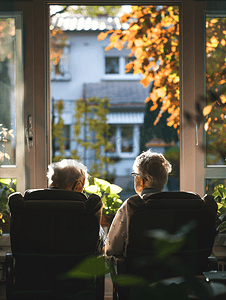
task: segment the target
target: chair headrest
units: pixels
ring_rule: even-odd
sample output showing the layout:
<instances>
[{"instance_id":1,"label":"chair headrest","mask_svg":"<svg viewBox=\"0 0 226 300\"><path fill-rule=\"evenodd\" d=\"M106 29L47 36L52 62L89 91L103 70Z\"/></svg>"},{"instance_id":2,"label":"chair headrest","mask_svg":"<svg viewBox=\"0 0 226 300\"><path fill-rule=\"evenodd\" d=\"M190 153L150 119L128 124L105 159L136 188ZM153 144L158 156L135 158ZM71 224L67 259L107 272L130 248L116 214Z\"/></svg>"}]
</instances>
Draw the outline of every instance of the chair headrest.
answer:
<instances>
[{"instance_id":1,"label":"chair headrest","mask_svg":"<svg viewBox=\"0 0 226 300\"><path fill-rule=\"evenodd\" d=\"M57 212L62 212L79 213L86 210L86 206L84 202L80 201L76 201L58 200L54 201L50 200L41 200L43 201L37 200L26 200L24 204L24 211L35 212L35 213L40 212L52 212L56 213Z\"/></svg>"},{"instance_id":2,"label":"chair headrest","mask_svg":"<svg viewBox=\"0 0 226 300\"><path fill-rule=\"evenodd\" d=\"M144 197L145 203L145 207L148 208L152 208L159 209L157 208L165 209L169 208L182 209L203 208L205 205L205 203L198 194L191 192L178 191L175 191L171 192L162 192L151 194L146 194Z\"/></svg>"},{"instance_id":3,"label":"chair headrest","mask_svg":"<svg viewBox=\"0 0 226 300\"><path fill-rule=\"evenodd\" d=\"M68 190L56 189L32 189L30 190L26 190L25 194L24 195L24 199L25 201L30 200L64 200L71 201L69 200L78 201L84 201L84 203L87 199L85 195L81 193L73 191Z\"/></svg>"}]
</instances>

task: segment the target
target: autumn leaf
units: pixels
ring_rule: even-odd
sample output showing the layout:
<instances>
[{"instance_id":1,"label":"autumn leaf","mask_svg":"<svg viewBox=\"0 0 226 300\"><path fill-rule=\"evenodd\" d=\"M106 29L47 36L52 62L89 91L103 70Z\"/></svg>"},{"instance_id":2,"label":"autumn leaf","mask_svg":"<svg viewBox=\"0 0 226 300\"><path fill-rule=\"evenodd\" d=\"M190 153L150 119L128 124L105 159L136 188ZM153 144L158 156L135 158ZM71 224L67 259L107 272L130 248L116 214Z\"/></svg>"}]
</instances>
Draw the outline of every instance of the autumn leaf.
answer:
<instances>
[{"instance_id":1,"label":"autumn leaf","mask_svg":"<svg viewBox=\"0 0 226 300\"><path fill-rule=\"evenodd\" d=\"M148 87L149 83L150 83L150 81L148 77L144 77L143 80L142 78L140 82L143 84L144 87Z\"/></svg>"},{"instance_id":2,"label":"autumn leaf","mask_svg":"<svg viewBox=\"0 0 226 300\"><path fill-rule=\"evenodd\" d=\"M222 104L225 104L226 102L226 95L221 95L220 97Z\"/></svg>"},{"instance_id":3,"label":"autumn leaf","mask_svg":"<svg viewBox=\"0 0 226 300\"><path fill-rule=\"evenodd\" d=\"M157 103L153 104L150 108L150 111L153 111L158 108L158 104Z\"/></svg>"},{"instance_id":4,"label":"autumn leaf","mask_svg":"<svg viewBox=\"0 0 226 300\"><path fill-rule=\"evenodd\" d=\"M166 87L163 87L156 90L156 91L159 97L160 98L161 98L165 97L166 93Z\"/></svg>"},{"instance_id":5,"label":"autumn leaf","mask_svg":"<svg viewBox=\"0 0 226 300\"><path fill-rule=\"evenodd\" d=\"M98 36L98 38L97 36L98 41L102 41L103 40L107 37L109 33L108 32L104 33L106 32L101 32Z\"/></svg>"},{"instance_id":6,"label":"autumn leaf","mask_svg":"<svg viewBox=\"0 0 226 300\"><path fill-rule=\"evenodd\" d=\"M213 105L212 107L212 105L210 105L206 106L203 110L203 115L205 116L209 114L212 110Z\"/></svg>"},{"instance_id":7,"label":"autumn leaf","mask_svg":"<svg viewBox=\"0 0 226 300\"><path fill-rule=\"evenodd\" d=\"M108 51L113 48L113 44L109 44L106 48L105 46L105 51Z\"/></svg>"}]
</instances>

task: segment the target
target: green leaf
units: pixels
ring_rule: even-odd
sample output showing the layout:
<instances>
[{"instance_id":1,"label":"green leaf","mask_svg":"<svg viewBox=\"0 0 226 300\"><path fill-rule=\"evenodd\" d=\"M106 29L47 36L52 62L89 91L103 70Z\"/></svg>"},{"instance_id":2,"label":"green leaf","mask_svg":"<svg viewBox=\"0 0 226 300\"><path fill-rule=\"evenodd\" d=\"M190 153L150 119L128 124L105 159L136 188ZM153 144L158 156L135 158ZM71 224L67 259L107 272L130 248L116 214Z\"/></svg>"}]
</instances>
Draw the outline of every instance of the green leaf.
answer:
<instances>
[{"instance_id":1,"label":"green leaf","mask_svg":"<svg viewBox=\"0 0 226 300\"><path fill-rule=\"evenodd\" d=\"M121 192L122 190L122 188L117 185L113 184L110 185L111 193L112 194L117 194Z\"/></svg>"},{"instance_id":2,"label":"green leaf","mask_svg":"<svg viewBox=\"0 0 226 300\"><path fill-rule=\"evenodd\" d=\"M95 276L98 276L103 275L109 273L109 268L105 263L105 259L102 255L101 257L89 256L89 257L85 259L77 266L68 272L60 275L58 279L77 278L82 278L91 279Z\"/></svg>"},{"instance_id":3,"label":"green leaf","mask_svg":"<svg viewBox=\"0 0 226 300\"><path fill-rule=\"evenodd\" d=\"M0 182L5 185L10 185L11 181L11 179L0 179Z\"/></svg>"},{"instance_id":4,"label":"green leaf","mask_svg":"<svg viewBox=\"0 0 226 300\"><path fill-rule=\"evenodd\" d=\"M115 276L113 280L114 280L114 282L121 286L125 287L126 286L147 286L149 282L144 278L139 276L131 275L124 275L122 276Z\"/></svg>"},{"instance_id":5,"label":"green leaf","mask_svg":"<svg viewBox=\"0 0 226 300\"><path fill-rule=\"evenodd\" d=\"M102 179L96 178L94 178L94 183L99 185L101 189L103 189L104 192L106 189L110 184L108 181Z\"/></svg>"},{"instance_id":6,"label":"green leaf","mask_svg":"<svg viewBox=\"0 0 226 300\"><path fill-rule=\"evenodd\" d=\"M222 222L219 226L219 233L225 233L226 231L226 221Z\"/></svg>"},{"instance_id":7,"label":"green leaf","mask_svg":"<svg viewBox=\"0 0 226 300\"><path fill-rule=\"evenodd\" d=\"M95 185L91 185L85 188L85 190L86 192L92 194L93 193L97 193L99 191L97 186Z\"/></svg>"},{"instance_id":8,"label":"green leaf","mask_svg":"<svg viewBox=\"0 0 226 300\"><path fill-rule=\"evenodd\" d=\"M111 185L107 186L105 193L108 194L110 194L111 193L110 186Z\"/></svg>"}]
</instances>

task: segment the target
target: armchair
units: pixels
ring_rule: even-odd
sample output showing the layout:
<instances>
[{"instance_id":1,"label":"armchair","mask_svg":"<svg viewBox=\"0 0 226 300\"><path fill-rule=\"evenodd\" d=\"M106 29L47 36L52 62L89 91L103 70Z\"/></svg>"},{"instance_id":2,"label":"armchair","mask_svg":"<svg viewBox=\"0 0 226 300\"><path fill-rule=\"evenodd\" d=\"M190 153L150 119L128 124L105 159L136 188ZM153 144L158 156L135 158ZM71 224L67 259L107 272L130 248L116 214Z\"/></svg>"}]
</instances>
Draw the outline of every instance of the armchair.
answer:
<instances>
[{"instance_id":1,"label":"armchair","mask_svg":"<svg viewBox=\"0 0 226 300\"><path fill-rule=\"evenodd\" d=\"M71 278L62 280L60 276L71 270L87 257L95 254L97 244L99 237L99 230L100 226L98 217L95 214L95 203L101 199L94 194L88 205L86 195L72 191L53 189L42 189L26 191L24 197L21 193L16 193L10 197L9 202L11 214L11 224L10 233L12 254L7 254L6 261L6 292L7 300L21 299L25 300L46 299L46 300L55 299L63 300L68 299L104 299L104 278L80 279Z\"/></svg>"},{"instance_id":2,"label":"armchair","mask_svg":"<svg viewBox=\"0 0 226 300\"><path fill-rule=\"evenodd\" d=\"M190 278L196 275L202 275L204 271L212 269L212 265L217 270L217 265L216 260L207 258L211 255L215 236L215 220L216 216L211 204L202 200L198 194L186 192L161 192L152 194L145 199L145 203L141 208L137 209L130 219L129 228L129 243L127 249L127 254L125 258L112 257L111 260L116 270L113 277L114 287L114 299L129 299L129 294L133 296L131 299L134 299L136 293L130 293L130 289L121 286L117 284L117 276L128 275L137 276L144 279L144 282L153 283L165 279L175 277L181 277ZM183 238L179 247L171 248L171 242L177 241L180 243L180 237ZM143 300L142 291L145 291L145 285L137 292Z\"/></svg>"}]
</instances>

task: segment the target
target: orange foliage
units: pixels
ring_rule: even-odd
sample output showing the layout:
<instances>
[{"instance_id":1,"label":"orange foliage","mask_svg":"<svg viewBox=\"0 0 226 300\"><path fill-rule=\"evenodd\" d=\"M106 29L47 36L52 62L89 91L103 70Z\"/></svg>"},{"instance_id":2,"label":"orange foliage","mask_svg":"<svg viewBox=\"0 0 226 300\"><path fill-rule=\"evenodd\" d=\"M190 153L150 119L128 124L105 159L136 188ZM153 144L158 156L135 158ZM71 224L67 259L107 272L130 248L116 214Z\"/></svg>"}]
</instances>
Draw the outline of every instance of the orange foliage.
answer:
<instances>
[{"instance_id":1,"label":"orange foliage","mask_svg":"<svg viewBox=\"0 0 226 300\"><path fill-rule=\"evenodd\" d=\"M151 111L158 109L157 100L160 99L161 105L160 111L155 121L156 125L163 113L167 110L170 115L170 126L174 125L179 126L179 41L178 37L179 33L179 6L169 6L158 7L151 5L148 6L132 6L132 12L128 14L123 15L120 20L123 23L131 20L130 27L126 30L117 30L117 34L108 31L104 35L111 34L110 41L110 45L104 50L109 50L112 46L119 49L119 44L131 50L135 57L134 61L128 65L128 70L132 66L135 74L142 74L141 84L146 88L154 81L152 91L149 96L145 100L145 102L152 101Z\"/></svg>"}]
</instances>

